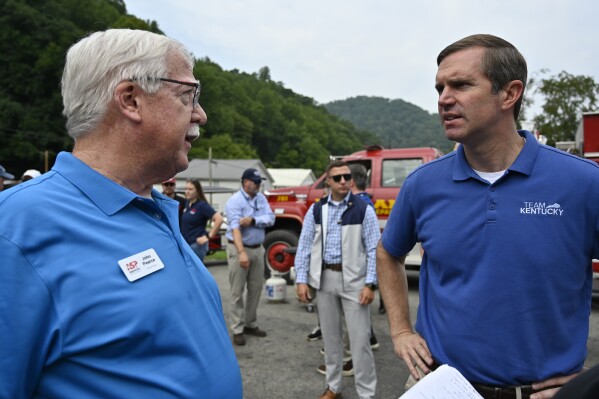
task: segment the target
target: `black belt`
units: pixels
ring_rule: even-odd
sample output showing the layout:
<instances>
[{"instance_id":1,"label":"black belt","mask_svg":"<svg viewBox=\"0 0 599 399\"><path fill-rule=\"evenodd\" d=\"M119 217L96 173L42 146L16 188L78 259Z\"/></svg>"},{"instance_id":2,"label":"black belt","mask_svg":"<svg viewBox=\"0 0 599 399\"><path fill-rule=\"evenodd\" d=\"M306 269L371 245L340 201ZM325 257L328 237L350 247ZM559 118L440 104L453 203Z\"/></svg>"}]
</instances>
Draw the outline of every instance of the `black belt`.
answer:
<instances>
[{"instance_id":1,"label":"black belt","mask_svg":"<svg viewBox=\"0 0 599 399\"><path fill-rule=\"evenodd\" d=\"M517 387L511 386L498 386L476 383L471 382L471 384L480 395L485 399L516 399L520 397L523 399L528 399L530 395L538 391L533 389L531 385L526 385ZM434 360L433 363L429 368L434 371L441 365ZM521 392L521 396L517 396L517 388L519 388Z\"/></svg>"},{"instance_id":2,"label":"black belt","mask_svg":"<svg viewBox=\"0 0 599 399\"><path fill-rule=\"evenodd\" d=\"M488 399L518 399L516 398L528 399L530 395L538 391L533 389L531 385L519 386L520 387L504 386L496 386L483 384L473 383L472 384L475 389L483 398ZM521 396L517 396L517 389L520 388Z\"/></svg>"},{"instance_id":3,"label":"black belt","mask_svg":"<svg viewBox=\"0 0 599 399\"><path fill-rule=\"evenodd\" d=\"M255 249L261 247L262 245L263 244L249 245L244 244L243 246L247 248Z\"/></svg>"},{"instance_id":4,"label":"black belt","mask_svg":"<svg viewBox=\"0 0 599 399\"><path fill-rule=\"evenodd\" d=\"M342 264L328 264L323 262L323 269L328 269L333 271L340 272L342 271Z\"/></svg>"}]
</instances>

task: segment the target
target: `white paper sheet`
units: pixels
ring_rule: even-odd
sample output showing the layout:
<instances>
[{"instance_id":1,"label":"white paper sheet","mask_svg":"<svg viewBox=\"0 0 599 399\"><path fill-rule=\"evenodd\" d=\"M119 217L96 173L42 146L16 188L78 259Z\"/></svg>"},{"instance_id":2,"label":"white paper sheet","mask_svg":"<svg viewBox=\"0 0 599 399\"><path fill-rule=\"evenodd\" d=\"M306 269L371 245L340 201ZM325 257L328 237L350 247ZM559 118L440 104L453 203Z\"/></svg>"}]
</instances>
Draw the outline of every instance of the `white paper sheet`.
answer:
<instances>
[{"instance_id":1,"label":"white paper sheet","mask_svg":"<svg viewBox=\"0 0 599 399\"><path fill-rule=\"evenodd\" d=\"M401 396L401 399L484 399L472 386L457 369L447 365L443 365L427 375L409 390Z\"/></svg>"}]
</instances>

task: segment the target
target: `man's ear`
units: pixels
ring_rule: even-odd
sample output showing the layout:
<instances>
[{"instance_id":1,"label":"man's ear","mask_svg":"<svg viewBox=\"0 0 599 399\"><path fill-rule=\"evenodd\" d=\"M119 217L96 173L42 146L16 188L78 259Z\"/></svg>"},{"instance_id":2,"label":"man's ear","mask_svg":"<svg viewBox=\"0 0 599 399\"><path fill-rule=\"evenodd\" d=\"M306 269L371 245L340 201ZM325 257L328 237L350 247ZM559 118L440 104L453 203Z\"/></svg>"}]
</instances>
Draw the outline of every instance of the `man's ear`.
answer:
<instances>
[{"instance_id":1,"label":"man's ear","mask_svg":"<svg viewBox=\"0 0 599 399\"><path fill-rule=\"evenodd\" d=\"M118 111L126 117L135 121L141 121L140 97L141 91L137 85L132 82L125 81L118 84L114 92L114 99L118 109Z\"/></svg>"},{"instance_id":2,"label":"man's ear","mask_svg":"<svg viewBox=\"0 0 599 399\"><path fill-rule=\"evenodd\" d=\"M503 90L504 94L504 98L502 100L502 109L507 110L514 107L516 102L522 97L523 93L524 87L523 83L519 80L515 80L508 82L505 86Z\"/></svg>"}]
</instances>

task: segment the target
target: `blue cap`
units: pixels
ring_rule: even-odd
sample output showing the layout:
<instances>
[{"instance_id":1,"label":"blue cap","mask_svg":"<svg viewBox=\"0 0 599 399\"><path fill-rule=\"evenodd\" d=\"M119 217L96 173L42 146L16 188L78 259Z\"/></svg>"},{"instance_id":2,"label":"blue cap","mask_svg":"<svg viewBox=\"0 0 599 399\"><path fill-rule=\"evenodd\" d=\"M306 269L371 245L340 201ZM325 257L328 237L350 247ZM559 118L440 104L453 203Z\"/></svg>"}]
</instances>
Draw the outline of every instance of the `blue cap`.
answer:
<instances>
[{"instance_id":1,"label":"blue cap","mask_svg":"<svg viewBox=\"0 0 599 399\"><path fill-rule=\"evenodd\" d=\"M247 179L252 181L257 184L261 184L261 180L266 180L266 178L262 177L257 169L251 168L245 170L242 176L242 180L246 180Z\"/></svg>"},{"instance_id":2,"label":"blue cap","mask_svg":"<svg viewBox=\"0 0 599 399\"><path fill-rule=\"evenodd\" d=\"M7 173L4 167L0 165L0 177L7 179L14 179L14 175Z\"/></svg>"}]
</instances>

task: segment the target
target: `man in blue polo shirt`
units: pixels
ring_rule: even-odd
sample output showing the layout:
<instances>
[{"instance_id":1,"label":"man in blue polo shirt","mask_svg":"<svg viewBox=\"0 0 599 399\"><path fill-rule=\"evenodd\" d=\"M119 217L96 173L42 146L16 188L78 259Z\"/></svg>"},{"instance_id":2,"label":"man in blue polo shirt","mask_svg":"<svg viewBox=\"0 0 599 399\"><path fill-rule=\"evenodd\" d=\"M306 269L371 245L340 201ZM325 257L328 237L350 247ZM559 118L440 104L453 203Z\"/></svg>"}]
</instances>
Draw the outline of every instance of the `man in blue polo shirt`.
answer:
<instances>
[{"instance_id":1,"label":"man in blue polo shirt","mask_svg":"<svg viewBox=\"0 0 599 399\"><path fill-rule=\"evenodd\" d=\"M192 73L193 59L179 42L153 33L120 29L94 33L74 45L68 52L61 86L68 132L75 140L73 153L59 153L52 171L0 194L0 253L3 257L0 266L0 398L242 398L240 370L225 325L219 292L215 281L182 238L178 228L177 203L151 188L188 167L187 153L208 118L198 103L199 85Z\"/></svg>"},{"instance_id":2,"label":"man in blue polo shirt","mask_svg":"<svg viewBox=\"0 0 599 399\"><path fill-rule=\"evenodd\" d=\"M439 113L447 138L461 143L457 150L414 171L402 187L377 249L377 266L381 291L386 305L395 353L404 360L414 380L443 363L456 367L475 387L484 398L550 398L566 382L579 373L585 360L589 323L592 274L591 259L599 256L599 210L595 199L599 194L599 169L596 164L539 144L530 132L516 130L516 122L527 77L526 61L515 47L501 38L489 35L475 35L460 40L444 49L439 55L436 81ZM420 272L420 304L414 331L410 319L404 263L406 255L417 241L422 243L424 254Z\"/></svg>"}]
</instances>

